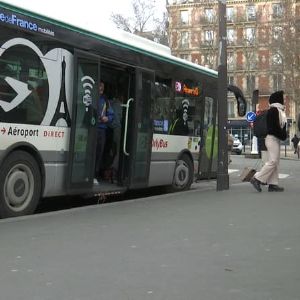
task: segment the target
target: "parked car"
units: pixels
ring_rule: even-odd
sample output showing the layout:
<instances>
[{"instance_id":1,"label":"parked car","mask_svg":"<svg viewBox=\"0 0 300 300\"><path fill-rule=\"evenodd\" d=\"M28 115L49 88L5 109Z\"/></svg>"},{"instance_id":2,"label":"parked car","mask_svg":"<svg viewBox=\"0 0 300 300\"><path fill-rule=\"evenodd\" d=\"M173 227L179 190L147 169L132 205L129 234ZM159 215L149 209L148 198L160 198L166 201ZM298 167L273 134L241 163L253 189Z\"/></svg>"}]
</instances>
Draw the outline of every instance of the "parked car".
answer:
<instances>
[{"instance_id":1,"label":"parked car","mask_svg":"<svg viewBox=\"0 0 300 300\"><path fill-rule=\"evenodd\" d=\"M243 146L241 142L238 138L234 138L232 150L232 152L238 154L239 156L242 152Z\"/></svg>"}]
</instances>

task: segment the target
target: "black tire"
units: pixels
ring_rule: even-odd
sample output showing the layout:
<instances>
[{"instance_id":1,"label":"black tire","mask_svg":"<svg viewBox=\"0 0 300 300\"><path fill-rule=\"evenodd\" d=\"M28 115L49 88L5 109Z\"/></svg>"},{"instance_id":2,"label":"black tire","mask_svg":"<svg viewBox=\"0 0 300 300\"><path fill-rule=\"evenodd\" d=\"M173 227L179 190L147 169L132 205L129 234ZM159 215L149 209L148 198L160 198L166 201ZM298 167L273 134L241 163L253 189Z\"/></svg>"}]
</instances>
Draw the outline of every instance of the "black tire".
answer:
<instances>
[{"instance_id":1,"label":"black tire","mask_svg":"<svg viewBox=\"0 0 300 300\"><path fill-rule=\"evenodd\" d=\"M194 176L194 172L193 163L189 156L187 154L183 154L180 159L177 160L176 164L173 178L173 182L171 188L172 191L181 191L188 190L193 182Z\"/></svg>"},{"instance_id":2,"label":"black tire","mask_svg":"<svg viewBox=\"0 0 300 300\"><path fill-rule=\"evenodd\" d=\"M29 153L22 151L14 151L4 161L1 167L0 176L0 218L16 217L33 213L37 207L41 194L41 175L39 167L36 161Z\"/></svg>"}]
</instances>

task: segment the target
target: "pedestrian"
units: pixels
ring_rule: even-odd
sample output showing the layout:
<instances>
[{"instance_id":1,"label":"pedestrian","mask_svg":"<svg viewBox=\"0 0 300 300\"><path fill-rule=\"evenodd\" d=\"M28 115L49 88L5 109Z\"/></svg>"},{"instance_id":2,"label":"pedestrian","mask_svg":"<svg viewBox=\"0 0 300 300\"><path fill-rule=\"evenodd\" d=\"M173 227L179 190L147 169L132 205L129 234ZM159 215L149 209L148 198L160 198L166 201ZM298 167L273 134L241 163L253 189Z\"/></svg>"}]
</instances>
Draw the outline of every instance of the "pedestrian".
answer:
<instances>
[{"instance_id":1,"label":"pedestrian","mask_svg":"<svg viewBox=\"0 0 300 300\"><path fill-rule=\"evenodd\" d=\"M102 80L99 85L99 92L100 96L98 101L97 110L98 117L97 130L97 140L96 153L95 174L95 178L94 183L97 183L100 177L100 172L102 171L103 161L102 162L104 150L106 142L106 137L107 125L112 122L114 114L109 101L105 94L104 95L104 90L105 86Z\"/></svg>"},{"instance_id":2,"label":"pedestrian","mask_svg":"<svg viewBox=\"0 0 300 300\"><path fill-rule=\"evenodd\" d=\"M265 143L265 137L257 137L257 141L259 156L261 160L261 166L262 166L267 162L268 158L268 154L267 149Z\"/></svg>"},{"instance_id":3,"label":"pedestrian","mask_svg":"<svg viewBox=\"0 0 300 300\"><path fill-rule=\"evenodd\" d=\"M264 165L261 170L254 175L250 181L256 190L260 192L262 191L261 186L263 184L268 184L268 192L280 192L285 191L283 187L278 186L279 177L278 168L279 170L280 152L280 141L284 141L287 137L287 130L286 132L287 121L285 112L284 99L284 91L277 91L270 95L269 101L270 107L267 113L267 135L265 139L265 144L267 149L268 155L268 161Z\"/></svg>"},{"instance_id":4,"label":"pedestrian","mask_svg":"<svg viewBox=\"0 0 300 300\"><path fill-rule=\"evenodd\" d=\"M293 142L294 149L294 153L295 155L298 151L296 150L298 150L298 146L299 140L298 136L295 134L293 138L291 140L292 144Z\"/></svg>"}]
</instances>

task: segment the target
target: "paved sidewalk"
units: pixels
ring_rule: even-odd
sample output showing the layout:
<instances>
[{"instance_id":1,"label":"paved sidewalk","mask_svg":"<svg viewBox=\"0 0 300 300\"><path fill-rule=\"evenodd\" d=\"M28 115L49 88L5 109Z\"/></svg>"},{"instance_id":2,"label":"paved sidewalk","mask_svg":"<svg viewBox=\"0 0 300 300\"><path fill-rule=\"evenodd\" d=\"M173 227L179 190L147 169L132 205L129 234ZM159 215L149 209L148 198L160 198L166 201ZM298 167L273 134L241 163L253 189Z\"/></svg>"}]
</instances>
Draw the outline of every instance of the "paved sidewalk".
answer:
<instances>
[{"instance_id":1,"label":"paved sidewalk","mask_svg":"<svg viewBox=\"0 0 300 300\"><path fill-rule=\"evenodd\" d=\"M285 146L281 146L281 159L287 159L300 160L297 154L294 154L294 150L291 146L287 146L285 149ZM250 149L247 149L247 147L245 152L242 152L242 155L245 155L249 158L257 158L257 155L252 155Z\"/></svg>"}]
</instances>

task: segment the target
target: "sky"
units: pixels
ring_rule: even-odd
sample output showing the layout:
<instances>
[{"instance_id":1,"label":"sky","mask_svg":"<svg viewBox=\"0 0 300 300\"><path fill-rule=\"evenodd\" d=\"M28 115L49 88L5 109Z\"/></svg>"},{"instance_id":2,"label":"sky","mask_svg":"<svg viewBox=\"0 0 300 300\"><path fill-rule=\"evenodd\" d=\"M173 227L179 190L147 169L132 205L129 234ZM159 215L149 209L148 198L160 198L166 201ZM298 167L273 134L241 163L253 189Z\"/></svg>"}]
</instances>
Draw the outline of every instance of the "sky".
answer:
<instances>
[{"instance_id":1,"label":"sky","mask_svg":"<svg viewBox=\"0 0 300 300\"><path fill-rule=\"evenodd\" d=\"M95 29L95 25L102 26L106 29L116 27L110 19L110 17L112 12L121 14L127 17L128 16L132 15L132 0L88 0L78 1L56 0L47 1L39 0L4 0L4 2L39 13L40 14L48 16L64 22L83 27L88 29L90 26ZM163 12L165 9L166 0L155 0L156 4L157 17L161 17Z\"/></svg>"}]
</instances>

